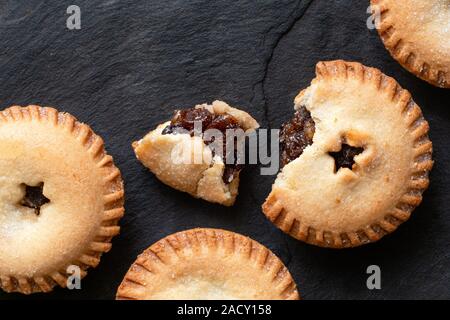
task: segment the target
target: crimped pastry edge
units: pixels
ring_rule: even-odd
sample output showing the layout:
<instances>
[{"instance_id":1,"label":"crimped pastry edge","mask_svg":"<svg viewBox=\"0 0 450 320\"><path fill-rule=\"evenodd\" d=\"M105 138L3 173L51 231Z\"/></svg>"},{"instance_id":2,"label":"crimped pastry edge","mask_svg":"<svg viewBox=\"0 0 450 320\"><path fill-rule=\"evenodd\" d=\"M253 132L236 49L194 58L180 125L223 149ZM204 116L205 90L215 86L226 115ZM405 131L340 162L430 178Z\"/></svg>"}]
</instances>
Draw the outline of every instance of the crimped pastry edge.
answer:
<instances>
[{"instance_id":1,"label":"crimped pastry edge","mask_svg":"<svg viewBox=\"0 0 450 320\"><path fill-rule=\"evenodd\" d=\"M174 256L181 258L180 251L188 247L193 249L212 250L216 250L221 247L230 255L238 254L255 265L255 272L268 272L273 278L274 287L270 289L280 290L280 295L287 300L298 300L300 297L295 283L287 268L277 256L270 250L258 242L250 238L237 233L221 229L207 228L195 228L171 234L163 238L152 245L143 252L130 267L122 282L118 288L116 296L116 300L140 300L148 298L139 296L132 290L136 286L141 286L145 287L145 283L141 282L143 278L142 273L157 273L159 268L170 268L170 264L165 261L169 257Z\"/></svg>"},{"instance_id":2,"label":"crimped pastry edge","mask_svg":"<svg viewBox=\"0 0 450 320\"><path fill-rule=\"evenodd\" d=\"M27 294L52 291L55 286L66 287L68 275L66 271L68 266L73 265L79 266L81 270L81 277L84 278L87 274L87 269L98 266L102 253L110 251L112 238L120 233L118 223L124 214L124 187L120 171L114 164L112 157L106 153L103 141L88 125L78 122L76 118L68 113L60 112L54 108L30 105L26 107L16 106L10 107L0 112L0 123L5 122L36 121L43 122L70 132L77 141L83 146L94 161L99 169L108 169L104 177L104 205L103 220L95 238L81 256L74 261L69 262L59 270L55 270L50 274L31 277L19 277L12 275L0 275L0 288L7 292L16 292Z\"/></svg>"},{"instance_id":3,"label":"crimped pastry edge","mask_svg":"<svg viewBox=\"0 0 450 320\"><path fill-rule=\"evenodd\" d=\"M371 0L372 12L376 11L373 6L377 6L380 13L380 24L377 29L377 30L382 41L386 48L394 59L398 61L402 66L404 68L417 77L437 87L444 88L450 88L450 74L444 70L434 67L434 61L428 61L413 51L408 49L403 38L396 28L394 23L389 23L387 17L389 9L384 0Z\"/></svg>"},{"instance_id":4,"label":"crimped pastry edge","mask_svg":"<svg viewBox=\"0 0 450 320\"><path fill-rule=\"evenodd\" d=\"M416 143L415 148L415 162L411 164L414 170L409 187L395 207L394 212L386 212L383 220L378 221L363 229L336 234L328 230L317 230L307 225L301 223L294 213L285 210L282 203L278 198L276 192L271 192L262 207L264 213L270 221L283 231L297 239L316 246L339 249L358 246L377 241L387 234L391 233L396 230L399 225L408 220L413 210L421 203L423 192L428 188L429 182L428 175L433 166L432 153L432 144L428 137L429 125L423 117L420 107L414 102L409 92L401 87L396 80L384 74L378 69L365 66L359 63L338 60L334 61L320 62L316 65L316 80L339 77L346 79L350 77L356 78L363 82L371 82L376 85L379 90L388 93L394 103L396 103L403 108L403 114L407 117L409 133L414 137ZM303 94L304 89L296 99Z\"/></svg>"}]
</instances>

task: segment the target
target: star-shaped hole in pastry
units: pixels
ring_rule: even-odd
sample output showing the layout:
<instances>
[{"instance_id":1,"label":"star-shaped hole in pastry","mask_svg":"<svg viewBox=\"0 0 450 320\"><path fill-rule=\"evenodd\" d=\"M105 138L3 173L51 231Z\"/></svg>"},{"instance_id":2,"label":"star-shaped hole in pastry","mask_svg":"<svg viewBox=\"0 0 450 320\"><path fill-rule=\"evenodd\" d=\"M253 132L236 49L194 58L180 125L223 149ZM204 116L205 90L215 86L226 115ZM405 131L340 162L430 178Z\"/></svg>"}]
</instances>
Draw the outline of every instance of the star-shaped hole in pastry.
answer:
<instances>
[{"instance_id":1,"label":"star-shaped hole in pastry","mask_svg":"<svg viewBox=\"0 0 450 320\"><path fill-rule=\"evenodd\" d=\"M335 162L335 172L339 171L339 169L344 168L348 168L351 170L355 162L354 157L360 154L364 151L364 148L358 147L354 147L347 144L342 144L341 150L337 152L329 152L329 155L334 158Z\"/></svg>"},{"instance_id":2,"label":"star-shaped hole in pastry","mask_svg":"<svg viewBox=\"0 0 450 320\"><path fill-rule=\"evenodd\" d=\"M44 184L43 182L35 186L31 186L24 184L25 188L25 194L23 198L20 202L21 205L30 208L34 209L35 214L39 216L41 208L44 204L51 202L50 201L43 193L43 188Z\"/></svg>"}]
</instances>

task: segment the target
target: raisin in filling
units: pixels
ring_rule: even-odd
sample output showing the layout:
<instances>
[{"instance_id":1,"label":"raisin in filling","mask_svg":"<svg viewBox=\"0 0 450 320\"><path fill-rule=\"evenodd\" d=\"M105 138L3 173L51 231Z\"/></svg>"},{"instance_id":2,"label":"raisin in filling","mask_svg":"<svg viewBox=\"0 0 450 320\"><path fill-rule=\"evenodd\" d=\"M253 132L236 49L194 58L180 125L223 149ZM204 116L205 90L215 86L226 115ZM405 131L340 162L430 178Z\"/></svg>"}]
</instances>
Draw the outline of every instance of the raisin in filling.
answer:
<instances>
[{"instance_id":1,"label":"raisin in filling","mask_svg":"<svg viewBox=\"0 0 450 320\"><path fill-rule=\"evenodd\" d=\"M347 168L352 169L353 166L355 162L354 161L354 157L363 152L364 150L363 148L359 147L353 147L349 145L345 144L342 144L341 150L337 152L332 152L328 153L334 158L335 162L335 172L336 172L341 168Z\"/></svg>"},{"instance_id":2,"label":"raisin in filling","mask_svg":"<svg viewBox=\"0 0 450 320\"><path fill-rule=\"evenodd\" d=\"M287 164L300 156L306 147L312 144L313 138L315 131L315 123L311 116L310 112L302 105L294 115L293 119L288 122L283 124L280 131L281 162L281 166L283 167Z\"/></svg>"},{"instance_id":3,"label":"raisin in filling","mask_svg":"<svg viewBox=\"0 0 450 320\"><path fill-rule=\"evenodd\" d=\"M229 184L238 174L242 170L243 165L237 163L237 145L235 142L232 150L228 150L226 146L227 137L226 136L228 129L242 129L239 125L238 121L233 117L229 115L216 115L203 108L193 108L176 111L169 125L163 129L162 134L169 134L188 133L192 136L195 134L201 134L210 129L214 129L219 130L223 136L222 148L223 146L222 156L225 160L229 158L230 153L233 153L234 159L234 164L229 164L225 161L225 168L222 178L225 184ZM202 132L194 132L194 126L195 122L201 123ZM203 140L206 145L210 145L214 142L214 138L207 138L203 135ZM212 148L213 156L215 155L214 147Z\"/></svg>"},{"instance_id":4,"label":"raisin in filling","mask_svg":"<svg viewBox=\"0 0 450 320\"><path fill-rule=\"evenodd\" d=\"M43 191L43 183L41 183L37 186L31 186L25 185L25 195L23 199L21 200L20 204L23 206L34 209L35 214L38 215L40 214L40 210L43 205L50 202L50 200L44 196Z\"/></svg>"},{"instance_id":5,"label":"raisin in filling","mask_svg":"<svg viewBox=\"0 0 450 320\"><path fill-rule=\"evenodd\" d=\"M208 110L201 108L198 109L192 108L193 109L177 110L171 120L171 122L162 132L162 134L175 134L185 130L189 131L193 136L194 132L194 126L195 122L201 123L203 132L206 128L213 120L213 115Z\"/></svg>"}]
</instances>

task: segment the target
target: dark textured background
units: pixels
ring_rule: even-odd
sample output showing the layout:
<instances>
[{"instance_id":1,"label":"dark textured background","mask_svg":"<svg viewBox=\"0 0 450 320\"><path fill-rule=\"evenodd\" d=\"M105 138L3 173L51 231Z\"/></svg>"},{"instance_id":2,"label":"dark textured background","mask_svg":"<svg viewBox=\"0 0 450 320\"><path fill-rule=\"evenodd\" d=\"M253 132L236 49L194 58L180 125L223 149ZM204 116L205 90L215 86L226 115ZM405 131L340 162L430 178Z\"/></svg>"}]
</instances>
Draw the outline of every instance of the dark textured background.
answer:
<instances>
[{"instance_id":1,"label":"dark textured background","mask_svg":"<svg viewBox=\"0 0 450 320\"><path fill-rule=\"evenodd\" d=\"M217 227L232 230L252 237L270 248L287 264L304 299L325 299L450 298L450 180L449 176L450 92L433 87L406 72L387 53L376 32L366 28L368 0L258 1L201 0L101 1L76 0L66 1L0 1L0 110L14 104L32 104L52 105L69 112L88 124L105 139L107 149L121 169L126 185L126 215L122 221L122 234L114 239L112 251L104 256L99 267L90 271L80 291L57 289L52 293L31 298L112 299L123 276L137 255L152 243L173 232L195 227ZM248 168L242 173L241 193L235 206L230 209L191 198L162 184L135 159L130 143L170 116L175 108L221 99L248 111L265 127L277 128L293 114L293 97L314 78L314 67L317 61L338 58L355 60L378 68L397 79L402 86L410 90L430 123L436 163L432 176L431 188L426 192L424 202L398 231L374 244L355 249L337 251L318 248L296 241L275 228L259 210L275 177L260 176L258 166ZM382 290L371 291L366 288L366 267L372 264L380 265L382 272ZM82 30L71 31L66 28L66 10L69 4L78 4L82 11ZM22 298L21 295L0 293L0 299Z\"/></svg>"}]
</instances>

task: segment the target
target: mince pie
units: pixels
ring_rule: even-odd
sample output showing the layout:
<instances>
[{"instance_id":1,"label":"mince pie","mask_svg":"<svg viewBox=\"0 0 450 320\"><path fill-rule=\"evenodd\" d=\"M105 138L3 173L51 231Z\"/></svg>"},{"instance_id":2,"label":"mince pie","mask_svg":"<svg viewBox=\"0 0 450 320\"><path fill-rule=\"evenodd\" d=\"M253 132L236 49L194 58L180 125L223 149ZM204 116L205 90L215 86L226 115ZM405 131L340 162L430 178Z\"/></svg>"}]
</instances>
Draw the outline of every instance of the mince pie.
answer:
<instances>
[{"instance_id":1,"label":"mince pie","mask_svg":"<svg viewBox=\"0 0 450 320\"><path fill-rule=\"evenodd\" d=\"M402 64L408 71L436 86L444 88L450 88L450 0L371 0L373 12L380 15L380 24L377 29L386 47L394 58Z\"/></svg>"},{"instance_id":2,"label":"mince pie","mask_svg":"<svg viewBox=\"0 0 450 320\"><path fill-rule=\"evenodd\" d=\"M129 270L118 289L116 298L120 300L220 300L226 299L239 300L298 300L299 296L295 283L286 267L270 250L250 238L228 231L216 229L193 229L170 235L154 244L141 254Z\"/></svg>"},{"instance_id":3,"label":"mince pie","mask_svg":"<svg viewBox=\"0 0 450 320\"><path fill-rule=\"evenodd\" d=\"M160 125L139 141L132 144L137 158L159 178L164 183L176 189L211 202L229 206L234 204L238 192L239 180L239 174L243 166L241 160L243 153L238 152L245 141L245 135L257 129L259 125L250 115L245 112L231 107L222 101L215 101L210 105L206 104L198 105L193 108L176 111L172 119Z\"/></svg>"},{"instance_id":4,"label":"mince pie","mask_svg":"<svg viewBox=\"0 0 450 320\"><path fill-rule=\"evenodd\" d=\"M0 112L0 284L0 288L8 292L20 292L26 294L51 291L56 284L65 288L68 276L76 269L72 266L79 267L80 276L84 277L88 268L98 266L102 253L110 250L112 237L119 233L118 221L124 213L123 202L124 191L120 172L114 165L112 157L106 154L102 140L86 125L79 122L72 116L54 109L35 106L21 107L15 106Z\"/></svg>"},{"instance_id":5,"label":"mince pie","mask_svg":"<svg viewBox=\"0 0 450 320\"><path fill-rule=\"evenodd\" d=\"M341 61L319 62L315 70L317 75L310 87L300 92L295 101L296 112L293 119L282 126L280 133L281 162L284 166L279 174L263 207L263 211L271 221L284 231L296 238L318 246L339 248L356 246L375 241L394 230L403 222L407 220L414 209L422 201L422 194L429 184L428 174L433 165L432 154L432 144L428 137L429 126L423 117L420 109L412 99L409 92L401 88L395 80L383 74L377 69L366 67L358 63Z\"/></svg>"}]
</instances>

